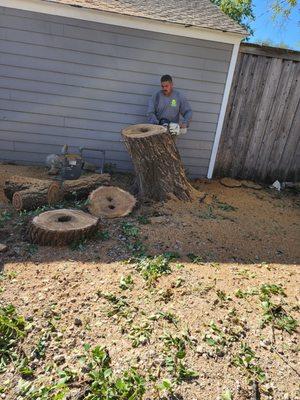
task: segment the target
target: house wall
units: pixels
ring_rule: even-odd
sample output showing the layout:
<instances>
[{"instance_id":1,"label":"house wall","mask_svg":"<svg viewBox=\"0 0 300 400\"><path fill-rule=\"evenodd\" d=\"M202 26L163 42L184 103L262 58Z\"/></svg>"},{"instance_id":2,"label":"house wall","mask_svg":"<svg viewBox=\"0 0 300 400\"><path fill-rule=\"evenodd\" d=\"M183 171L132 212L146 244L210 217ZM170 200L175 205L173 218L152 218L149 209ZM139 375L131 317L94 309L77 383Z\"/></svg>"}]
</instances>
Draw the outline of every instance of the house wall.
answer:
<instances>
[{"instance_id":1,"label":"house wall","mask_svg":"<svg viewBox=\"0 0 300 400\"><path fill-rule=\"evenodd\" d=\"M146 122L145 114L149 97L159 89L159 79L162 74L169 73L174 77L176 88L183 92L191 104L194 114L188 134L177 141L185 166L192 176L206 175L208 167L232 51L232 45L120 27L73 19L0 7L0 159L25 163L43 163L47 154L60 151L61 146L66 143L74 150L81 145L106 150L107 162L115 163L120 170L131 170L132 164L120 136L121 129L127 125ZM90 160L95 162L96 153L87 153Z\"/></svg>"}]
</instances>

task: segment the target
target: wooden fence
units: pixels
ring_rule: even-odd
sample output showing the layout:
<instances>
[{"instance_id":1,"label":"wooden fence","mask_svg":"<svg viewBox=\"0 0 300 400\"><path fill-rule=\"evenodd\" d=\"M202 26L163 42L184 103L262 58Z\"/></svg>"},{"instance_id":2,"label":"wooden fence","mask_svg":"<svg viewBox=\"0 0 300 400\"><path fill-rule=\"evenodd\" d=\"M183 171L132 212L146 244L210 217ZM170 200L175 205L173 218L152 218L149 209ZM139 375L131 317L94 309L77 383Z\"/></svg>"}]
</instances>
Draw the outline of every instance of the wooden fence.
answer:
<instances>
[{"instance_id":1,"label":"wooden fence","mask_svg":"<svg viewBox=\"0 0 300 400\"><path fill-rule=\"evenodd\" d=\"M287 181L300 179L300 52L242 44L234 76L217 156L214 177L229 176L235 178L250 179L267 182L276 180Z\"/></svg>"}]
</instances>

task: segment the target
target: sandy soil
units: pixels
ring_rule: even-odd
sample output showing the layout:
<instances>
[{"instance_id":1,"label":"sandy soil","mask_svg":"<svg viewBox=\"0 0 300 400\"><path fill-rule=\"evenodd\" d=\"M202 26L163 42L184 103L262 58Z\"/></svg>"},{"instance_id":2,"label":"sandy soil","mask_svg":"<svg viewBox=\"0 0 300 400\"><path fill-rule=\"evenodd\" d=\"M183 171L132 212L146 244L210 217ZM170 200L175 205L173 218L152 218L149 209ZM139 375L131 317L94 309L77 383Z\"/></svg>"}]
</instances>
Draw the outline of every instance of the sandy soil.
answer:
<instances>
[{"instance_id":1,"label":"sandy soil","mask_svg":"<svg viewBox=\"0 0 300 400\"><path fill-rule=\"evenodd\" d=\"M22 344L22 349L29 358L34 375L26 382L36 388L58 381L59 370L71 369L79 375L69 387L69 394L62 398L79 399L77 394L86 383L83 363L83 344L106 346L110 354L114 371L118 374L130 366L136 366L146 380L147 390L144 399L171 398L188 400L199 399L221 399L227 388L234 400L252 400L253 389L247 378L247 370L234 365L234 359L239 354L241 343L247 343L258 357L256 362L266 374L266 381L258 385L262 399L287 400L299 400L299 331L288 333L268 326L261 327L263 312L260 291L263 284L283 285L286 296L274 295L274 301L280 302L285 311L299 321L299 198L289 191L279 193L267 188L260 190L224 187L217 181L198 180L192 183L202 195L189 204L173 201L163 204L142 204L127 218L102 222L103 236L77 246L55 249L30 245L24 236L24 228L30 215L19 215L13 211L0 192L0 213L11 213L0 229L0 242L8 244L8 251L0 256L3 270L0 286L1 306L13 304L20 315L24 315L31 327ZM166 367L167 346L162 336L167 333L186 338L185 365L200 375L195 379L174 384L174 395L159 392L154 388L165 378L175 380ZM145 253L153 256L176 251L178 258L170 263L171 273L163 276L150 288L134 265L126 262L138 245ZM20 394L21 375L16 364L11 363L6 371L0 375L0 392L5 399L36 399ZM37 177L47 177L42 168L1 165L0 170L0 188L7 175L19 174ZM126 315L107 316L112 304L98 291L127 297ZM204 339L211 330L209 325L213 320L226 337L220 353ZM147 342L133 348L132 336L135 326L147 324L150 334ZM47 335L44 359L33 356L33 348ZM130 176L118 175L113 178L113 183L125 188L130 184ZM120 279L130 274L134 283L125 290L120 288ZM174 325L161 316L169 312L178 320ZM239 289L250 294L239 297L235 296ZM133 236L130 230L133 226L139 229ZM130 229L124 230L124 221Z\"/></svg>"}]
</instances>

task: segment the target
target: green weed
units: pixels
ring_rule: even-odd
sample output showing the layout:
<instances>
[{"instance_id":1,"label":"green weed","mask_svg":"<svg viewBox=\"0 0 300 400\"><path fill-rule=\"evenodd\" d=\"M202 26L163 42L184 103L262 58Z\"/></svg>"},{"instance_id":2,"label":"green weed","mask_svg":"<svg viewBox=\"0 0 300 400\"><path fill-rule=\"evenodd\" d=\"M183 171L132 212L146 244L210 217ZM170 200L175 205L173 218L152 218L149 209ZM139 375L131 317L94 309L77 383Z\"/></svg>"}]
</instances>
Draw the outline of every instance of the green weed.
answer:
<instances>
[{"instance_id":1,"label":"green weed","mask_svg":"<svg viewBox=\"0 0 300 400\"><path fill-rule=\"evenodd\" d=\"M17 314L15 307L11 303L5 307L0 307L0 373L3 373L6 369L9 363L18 359L19 356L18 351L18 345L23 338L24 338L26 334L25 327L25 320L23 316Z\"/></svg>"},{"instance_id":2,"label":"green weed","mask_svg":"<svg viewBox=\"0 0 300 400\"><path fill-rule=\"evenodd\" d=\"M129 338L132 342L132 345L134 348L149 343L149 342L153 328L146 322L138 326L134 325L132 326L129 332Z\"/></svg>"},{"instance_id":3,"label":"green weed","mask_svg":"<svg viewBox=\"0 0 300 400\"><path fill-rule=\"evenodd\" d=\"M138 373L136 369L132 368L124 372L122 376L116 376L111 367L111 360L107 348L97 346L91 351L92 360L89 365L89 386L84 396L83 400L96 400L100 399L113 400L141 400L146 390L145 383L145 379Z\"/></svg>"},{"instance_id":4,"label":"green weed","mask_svg":"<svg viewBox=\"0 0 300 400\"><path fill-rule=\"evenodd\" d=\"M0 228L1 228L5 227L6 223L13 218L13 214L10 212L6 210L4 211L0 214Z\"/></svg>"},{"instance_id":5,"label":"green weed","mask_svg":"<svg viewBox=\"0 0 300 400\"><path fill-rule=\"evenodd\" d=\"M157 281L160 276L171 273L171 269L169 263L169 259L161 255L153 257L143 257L136 260L135 267L140 273L149 286L153 285Z\"/></svg>"},{"instance_id":6,"label":"green weed","mask_svg":"<svg viewBox=\"0 0 300 400\"><path fill-rule=\"evenodd\" d=\"M120 279L119 287L123 290L131 290L134 284L134 282L131 274L126 276L122 276Z\"/></svg>"},{"instance_id":7,"label":"green weed","mask_svg":"<svg viewBox=\"0 0 300 400\"><path fill-rule=\"evenodd\" d=\"M122 232L124 235L124 236L132 238L136 238L138 237L140 232L138 228L131 223L127 222L123 222L121 226Z\"/></svg>"},{"instance_id":8,"label":"green weed","mask_svg":"<svg viewBox=\"0 0 300 400\"><path fill-rule=\"evenodd\" d=\"M139 223L144 225L149 224L150 224L150 222L149 218L143 215L139 215L137 219Z\"/></svg>"},{"instance_id":9,"label":"green weed","mask_svg":"<svg viewBox=\"0 0 300 400\"><path fill-rule=\"evenodd\" d=\"M192 253L188 253L190 254L187 254L187 256L194 264L198 264L200 265L204 264L204 261L202 257L200 256L198 256Z\"/></svg>"},{"instance_id":10,"label":"green weed","mask_svg":"<svg viewBox=\"0 0 300 400\"><path fill-rule=\"evenodd\" d=\"M257 357L254 351L245 343L241 343L240 350L238 354L233 358L233 364L236 366L241 368L246 374L249 382L251 383L255 382L259 382L263 383L265 381L266 377L265 373L262 369L257 362Z\"/></svg>"}]
</instances>

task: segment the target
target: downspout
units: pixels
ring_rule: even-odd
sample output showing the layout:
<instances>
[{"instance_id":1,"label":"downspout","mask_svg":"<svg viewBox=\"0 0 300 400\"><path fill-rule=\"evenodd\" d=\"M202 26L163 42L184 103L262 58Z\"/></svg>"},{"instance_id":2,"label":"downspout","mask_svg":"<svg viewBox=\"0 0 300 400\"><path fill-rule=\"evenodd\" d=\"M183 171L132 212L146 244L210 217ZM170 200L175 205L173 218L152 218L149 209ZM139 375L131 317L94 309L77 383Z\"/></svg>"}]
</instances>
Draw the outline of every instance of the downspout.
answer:
<instances>
[{"instance_id":1,"label":"downspout","mask_svg":"<svg viewBox=\"0 0 300 400\"><path fill-rule=\"evenodd\" d=\"M212 151L208 171L207 176L208 180L212 178L216 160L218 149L222 131L226 110L230 93L234 73L240 46L240 41L239 43L234 44L232 52L231 59L228 71L225 87L224 93L221 106L215 137Z\"/></svg>"}]
</instances>

